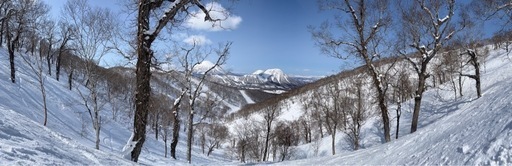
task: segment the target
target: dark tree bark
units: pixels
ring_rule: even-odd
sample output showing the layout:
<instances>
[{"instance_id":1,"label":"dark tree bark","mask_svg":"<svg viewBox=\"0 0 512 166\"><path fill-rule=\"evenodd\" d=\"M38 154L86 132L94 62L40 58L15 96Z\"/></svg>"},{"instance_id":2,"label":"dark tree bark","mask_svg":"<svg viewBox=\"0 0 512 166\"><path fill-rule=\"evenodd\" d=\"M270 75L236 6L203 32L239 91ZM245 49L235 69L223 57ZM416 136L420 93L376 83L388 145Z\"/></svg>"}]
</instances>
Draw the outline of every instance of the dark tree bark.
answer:
<instances>
[{"instance_id":1,"label":"dark tree bark","mask_svg":"<svg viewBox=\"0 0 512 166\"><path fill-rule=\"evenodd\" d=\"M175 107L173 113L174 111L173 116L174 121L173 128L173 132L171 146L171 157L174 159L176 159L176 147L178 143L179 138L180 122L178 111L179 111L177 107Z\"/></svg>"},{"instance_id":2,"label":"dark tree bark","mask_svg":"<svg viewBox=\"0 0 512 166\"><path fill-rule=\"evenodd\" d=\"M62 39L59 40L61 40L59 45L58 52L56 60L56 78L58 82L60 77L61 65L62 59L67 50L66 46L69 41L72 40L72 28L67 25L63 23L63 24L60 25L60 31Z\"/></svg>"},{"instance_id":3,"label":"dark tree bark","mask_svg":"<svg viewBox=\"0 0 512 166\"><path fill-rule=\"evenodd\" d=\"M18 46L19 48L19 38L21 34L22 29L23 30L20 26L16 32L16 36L14 38L10 31L9 30L11 29L7 28L7 41L9 57L10 70L11 74L10 76L12 84L13 83L15 83L16 77L15 79L15 74L16 70L15 69L15 65L14 60L15 56L14 54L17 48Z\"/></svg>"},{"instance_id":4,"label":"dark tree bark","mask_svg":"<svg viewBox=\"0 0 512 166\"><path fill-rule=\"evenodd\" d=\"M150 86L150 80L151 74L150 69L151 59L153 52L150 50L152 41L146 41L147 37L146 32L149 31L149 19L151 8L150 4L150 0L141 0L139 3L139 11L137 20L138 24L137 39L137 51L138 59L136 65L136 81L135 104L134 127L134 136L132 141L137 142L131 154L131 161L137 162L144 143L145 142L148 111L151 87Z\"/></svg>"},{"instance_id":5,"label":"dark tree bark","mask_svg":"<svg viewBox=\"0 0 512 166\"><path fill-rule=\"evenodd\" d=\"M403 3L407 5L399 7L402 9L402 27L400 37L404 43L404 48L400 48L402 52L400 52L413 67L418 77L416 90L414 100L414 107L413 116L411 124L411 133L415 132L417 129L423 94L426 89L426 81L430 76L427 69L431 60L437 55L442 48L445 41L450 40L457 31L455 26L451 22L454 15L455 4L454 0L439 2L431 0L424 0L420 1L415 1L411 3ZM404 50L410 50L411 47L419 57L412 57ZM446 9L445 14L442 15L441 12Z\"/></svg>"},{"instance_id":6,"label":"dark tree bark","mask_svg":"<svg viewBox=\"0 0 512 166\"><path fill-rule=\"evenodd\" d=\"M468 49L465 54L467 54L470 58L469 63L474 67L475 71L476 72L472 75L468 74L461 74L461 76L465 76L475 80L476 84L475 86L477 93L478 98L480 98L482 95L481 88L480 69L480 65L476 51L475 51Z\"/></svg>"},{"instance_id":7,"label":"dark tree bark","mask_svg":"<svg viewBox=\"0 0 512 166\"><path fill-rule=\"evenodd\" d=\"M137 25L137 55L138 57L136 65L136 79L135 102L134 131L134 136L132 141L137 143L131 154L131 160L137 162L143 145L145 141L148 112L148 106L151 88L150 83L151 73L150 69L153 52L151 49L152 44L161 31L167 24L170 20L174 20L175 16L180 12L186 12L188 4L193 4L201 9L206 15L204 20L213 21L208 12L198 0L183 0L169 6L168 9L158 21L153 29L150 29L150 13L154 10L161 7L164 1L165 0L139 0L138 6Z\"/></svg>"},{"instance_id":8,"label":"dark tree bark","mask_svg":"<svg viewBox=\"0 0 512 166\"><path fill-rule=\"evenodd\" d=\"M74 69L72 69L72 66L71 68L68 75L68 84L69 90L72 90L72 85L73 77Z\"/></svg>"},{"instance_id":9,"label":"dark tree bark","mask_svg":"<svg viewBox=\"0 0 512 166\"><path fill-rule=\"evenodd\" d=\"M263 161L267 161L268 151L272 126L272 124L277 117L281 114L280 106L278 104L274 104L274 105L267 106L264 110L263 117L265 121L266 126L266 132L264 149L263 154Z\"/></svg>"}]
</instances>

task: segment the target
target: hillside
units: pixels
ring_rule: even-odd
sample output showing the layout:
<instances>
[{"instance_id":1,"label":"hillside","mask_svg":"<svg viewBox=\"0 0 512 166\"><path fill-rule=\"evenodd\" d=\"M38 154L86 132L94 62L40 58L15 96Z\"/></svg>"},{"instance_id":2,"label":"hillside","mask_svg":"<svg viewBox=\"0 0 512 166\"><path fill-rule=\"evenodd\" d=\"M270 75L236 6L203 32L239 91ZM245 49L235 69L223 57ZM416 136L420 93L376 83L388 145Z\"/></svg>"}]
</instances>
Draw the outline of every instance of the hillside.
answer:
<instances>
[{"instance_id":1,"label":"hillside","mask_svg":"<svg viewBox=\"0 0 512 166\"><path fill-rule=\"evenodd\" d=\"M483 97L476 99L473 81L467 81L464 86L465 97L454 100L452 92L439 90L430 90L426 95L424 108L420 116L420 129L413 134L408 134L409 123L401 124L400 132L402 136L398 139L386 144L378 144L365 149L352 152L347 150L339 155L276 163L280 165L313 165L320 163L327 165L357 165L361 164L378 165L499 165L506 165L512 163L512 108L510 97L512 80L512 68L506 52L498 51L492 53L485 64L486 68L483 77ZM410 122L410 112L409 111L403 121ZM413 103L408 102L406 110L411 110ZM368 129L364 135L371 134ZM372 129L379 126L373 124ZM305 151L309 147L302 147Z\"/></svg>"},{"instance_id":2,"label":"hillside","mask_svg":"<svg viewBox=\"0 0 512 166\"><path fill-rule=\"evenodd\" d=\"M477 99L473 81L468 79L464 83L463 90L464 96L455 98L447 83L431 89L426 93L420 118L419 130L413 134L409 134L411 114L413 104L411 100L403 104L399 138L383 145L379 118L375 117L368 119L362 129L361 150L353 151L346 141L346 134L341 132L337 134L336 155L330 156L330 137L326 136L322 139L292 147L292 155L284 162L267 162L263 164L294 165L315 165L320 163L328 165L357 165L361 164L380 165L400 165L404 164L419 165L445 164L452 165L506 165L512 163L512 106L510 100L512 77L512 67L505 51L492 51L484 64L483 79L483 97ZM94 131L86 111L77 92L67 88L67 80L56 81L52 76L45 75L49 113L48 126L42 126L43 115L41 98L36 76L30 69L26 62L17 57L17 84L9 82L8 61L0 61L0 154L0 162L9 165L59 164L88 165L132 165L136 164L122 158L122 149L131 134L130 118L113 120L109 106L100 112L105 121L102 127L101 138L101 146L99 151L94 149ZM181 132L180 142L178 146L178 161L163 157L163 141L154 139L154 134L150 131L139 164L148 165L185 165L185 133ZM203 154L199 145L193 145L193 164L226 165L239 164L229 142L225 142L220 149L215 150L210 157ZM300 118L303 111L299 97L288 98L289 105L280 116L281 121L292 121ZM235 90L246 103L253 103L250 90L240 91ZM240 118L228 124L231 130L236 130L238 125L248 125ZM0 59L7 59L7 52L0 48ZM227 101L222 102L232 109L240 108ZM395 131L395 116L391 114L393 134ZM255 114L247 118L252 121L261 119ZM162 76L155 76L156 80L165 83ZM74 81L74 85L83 88L80 82ZM392 104L390 110L397 109ZM17 54L21 56L30 56L25 54Z\"/></svg>"},{"instance_id":3,"label":"hillside","mask_svg":"<svg viewBox=\"0 0 512 166\"><path fill-rule=\"evenodd\" d=\"M76 88L69 90L66 77L62 77L60 82L53 77L46 74L47 69L43 69L48 103L48 126L43 126L44 113L43 113L41 92L35 74L20 56L31 57L30 63L35 63L34 56L16 52L16 83L11 83L10 76L7 51L3 48L0 49L0 76L0 123L0 164L5 165L112 165L133 165L137 164L122 158L122 149L130 137L132 130L132 121L129 117L129 111L121 110L118 114L117 120L113 118L111 105L107 103L100 112L102 119L102 127L100 135L100 150L94 149L95 136L90 117ZM149 131L139 163L145 165L175 164L180 165L186 163L185 156L185 133L181 133L180 141L177 148L177 160L164 157L164 144L161 139L156 140L153 132ZM215 151L212 156L208 157L201 153L200 148L194 148L192 153L195 163L205 163L226 161L221 150ZM73 81L73 85L87 93L81 82ZM124 103L121 108L130 107L128 103Z\"/></svg>"}]
</instances>

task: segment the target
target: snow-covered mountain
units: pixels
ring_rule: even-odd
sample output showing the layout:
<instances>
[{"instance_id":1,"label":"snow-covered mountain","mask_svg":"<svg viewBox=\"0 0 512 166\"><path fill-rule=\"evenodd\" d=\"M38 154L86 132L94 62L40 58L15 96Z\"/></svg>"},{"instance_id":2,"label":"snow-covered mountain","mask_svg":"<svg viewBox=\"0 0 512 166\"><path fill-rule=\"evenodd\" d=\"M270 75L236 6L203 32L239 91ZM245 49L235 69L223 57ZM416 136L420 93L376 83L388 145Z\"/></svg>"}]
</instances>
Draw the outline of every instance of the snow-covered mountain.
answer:
<instances>
[{"instance_id":1,"label":"snow-covered mountain","mask_svg":"<svg viewBox=\"0 0 512 166\"><path fill-rule=\"evenodd\" d=\"M290 76L286 74L280 69L268 69L266 70L258 70L250 74L236 74L224 72L226 74L213 74L209 77L212 81L233 87L244 89L256 89L268 91L272 91L277 93L289 90L298 87L316 80L319 77L307 77L309 79L304 79L305 77L296 77Z\"/></svg>"},{"instance_id":2,"label":"snow-covered mountain","mask_svg":"<svg viewBox=\"0 0 512 166\"><path fill-rule=\"evenodd\" d=\"M276 68L263 70L257 70L250 74L237 74L224 70L222 66L218 66L214 67L214 63L207 61L203 61L193 67L194 74L198 75L202 75L211 68L212 70L208 73L210 81L211 81L232 87L240 89L250 89L263 90L268 92L277 93L283 92L303 85L312 82L316 80L321 77L307 77L303 76L299 77L290 76L280 69Z\"/></svg>"},{"instance_id":3,"label":"snow-covered mountain","mask_svg":"<svg viewBox=\"0 0 512 166\"><path fill-rule=\"evenodd\" d=\"M193 72L196 74L203 74L207 72L210 69L209 74L220 75L226 74L226 71L223 70L222 67L218 66L215 66L215 64L209 61L204 61L200 63L195 65L193 68Z\"/></svg>"}]
</instances>

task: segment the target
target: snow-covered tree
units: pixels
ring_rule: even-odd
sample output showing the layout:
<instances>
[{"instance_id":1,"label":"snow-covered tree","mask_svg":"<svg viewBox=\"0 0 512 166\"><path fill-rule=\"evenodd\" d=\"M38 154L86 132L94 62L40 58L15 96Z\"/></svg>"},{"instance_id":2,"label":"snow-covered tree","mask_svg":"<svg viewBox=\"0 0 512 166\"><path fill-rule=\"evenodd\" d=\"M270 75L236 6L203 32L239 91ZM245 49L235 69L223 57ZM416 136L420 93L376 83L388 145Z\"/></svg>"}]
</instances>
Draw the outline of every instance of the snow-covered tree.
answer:
<instances>
[{"instance_id":1,"label":"snow-covered tree","mask_svg":"<svg viewBox=\"0 0 512 166\"><path fill-rule=\"evenodd\" d=\"M401 1L399 7L401 10L401 28L398 33L401 44L398 44L400 52L413 67L417 75L416 90L414 100L415 102L413 116L411 126L411 132L415 132L417 129L423 94L426 89L426 81L430 76L429 69L429 64L433 58L440 54L441 50L448 40L450 40L459 29L453 19L456 7L455 0L442 1L438 0L417 0L413 1Z\"/></svg>"},{"instance_id":2,"label":"snow-covered tree","mask_svg":"<svg viewBox=\"0 0 512 166\"><path fill-rule=\"evenodd\" d=\"M375 65L375 61L380 59L385 51L384 40L385 30L390 25L391 21L390 15L388 11L388 0L346 0L342 1L336 0L322 0L320 5L322 9L335 11L338 17L336 17L335 24L343 32L339 33L332 33L330 24L324 23L318 30L312 29L313 36L323 52L331 56L342 59L346 59L350 56L354 56L359 60L363 61L368 73L372 80L372 84L377 93L375 95L380 110L384 131L384 137L386 142L390 142L390 128L388 110L386 103L386 94L384 86L388 83L382 82L383 71L380 71Z\"/></svg>"}]
</instances>

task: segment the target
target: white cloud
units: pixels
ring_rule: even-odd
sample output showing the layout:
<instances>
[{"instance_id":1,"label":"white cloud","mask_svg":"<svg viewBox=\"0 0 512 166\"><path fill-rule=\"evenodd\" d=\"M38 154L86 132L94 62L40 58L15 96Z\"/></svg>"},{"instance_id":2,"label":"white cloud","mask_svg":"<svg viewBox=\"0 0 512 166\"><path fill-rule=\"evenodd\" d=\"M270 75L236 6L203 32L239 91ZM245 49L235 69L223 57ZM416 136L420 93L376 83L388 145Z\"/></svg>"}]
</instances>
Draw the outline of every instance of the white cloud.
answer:
<instances>
[{"instance_id":1,"label":"white cloud","mask_svg":"<svg viewBox=\"0 0 512 166\"><path fill-rule=\"evenodd\" d=\"M182 41L184 42L191 45L195 44L198 45L208 45L212 43L212 41L207 38L203 35L193 35L189 36Z\"/></svg>"},{"instance_id":2,"label":"white cloud","mask_svg":"<svg viewBox=\"0 0 512 166\"><path fill-rule=\"evenodd\" d=\"M213 22L205 21L205 14L199 10L192 12L191 16L186 19L185 25L190 28L198 30L217 31L227 30L231 30L236 29L243 19L239 16L230 14L227 10L218 3L214 2L211 2L207 4L206 3L205 8L210 11L210 16L214 19L220 19L220 21Z\"/></svg>"}]
</instances>

